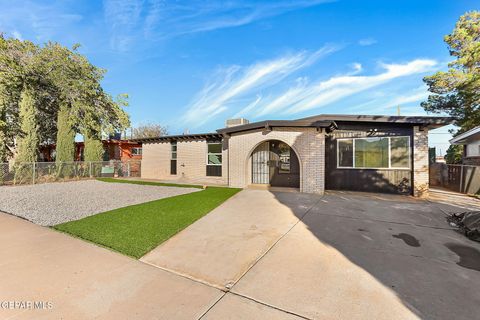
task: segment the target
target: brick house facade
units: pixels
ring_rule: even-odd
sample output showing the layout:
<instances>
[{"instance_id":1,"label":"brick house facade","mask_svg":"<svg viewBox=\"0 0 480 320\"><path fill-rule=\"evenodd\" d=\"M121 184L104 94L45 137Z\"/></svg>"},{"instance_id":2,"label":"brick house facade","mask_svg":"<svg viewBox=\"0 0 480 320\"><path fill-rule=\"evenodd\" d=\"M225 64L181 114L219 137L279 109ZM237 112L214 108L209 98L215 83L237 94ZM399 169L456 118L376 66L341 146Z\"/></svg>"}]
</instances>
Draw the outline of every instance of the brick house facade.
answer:
<instances>
[{"instance_id":1,"label":"brick house facade","mask_svg":"<svg viewBox=\"0 0 480 320\"><path fill-rule=\"evenodd\" d=\"M428 130L451 123L449 118L429 117L321 115L297 120L279 120L250 123L219 129L215 133L166 136L139 140L143 145L142 178L180 181L203 184L217 184L243 188L253 184L298 188L302 192L323 194L326 189L353 190L404 193L422 197L428 194Z\"/></svg>"}]
</instances>

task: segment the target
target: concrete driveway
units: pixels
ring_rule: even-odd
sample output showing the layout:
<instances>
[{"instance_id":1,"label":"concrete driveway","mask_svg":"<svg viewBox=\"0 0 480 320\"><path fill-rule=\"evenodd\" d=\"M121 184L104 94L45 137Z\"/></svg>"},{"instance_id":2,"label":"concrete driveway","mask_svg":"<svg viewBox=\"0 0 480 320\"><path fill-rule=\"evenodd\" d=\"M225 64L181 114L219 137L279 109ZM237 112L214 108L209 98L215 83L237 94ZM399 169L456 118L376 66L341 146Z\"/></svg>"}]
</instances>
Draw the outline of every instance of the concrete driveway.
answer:
<instances>
[{"instance_id":1,"label":"concrete driveway","mask_svg":"<svg viewBox=\"0 0 480 320\"><path fill-rule=\"evenodd\" d=\"M465 319L477 317L480 298L476 285L480 280L480 244L470 241L447 226L443 212L461 210L444 203L428 202L401 196L335 192L320 196L259 190L244 190L192 225L154 250L138 261L11 216L0 214L0 319L87 319L405 319ZM52 303L52 309L40 310L8 307L3 301L44 301Z\"/></svg>"},{"instance_id":2,"label":"concrete driveway","mask_svg":"<svg viewBox=\"0 0 480 320\"><path fill-rule=\"evenodd\" d=\"M449 227L445 220L444 211L459 211L459 206L451 207L444 203L429 202L402 196L338 192L331 192L323 196L255 190L245 190L141 259L145 262L227 292L204 317L211 319L241 318L245 311L244 303L282 312L282 316L295 316L308 319L406 319L423 318L430 319L475 318L478 314L480 295L474 283L480 283L480 244L469 240ZM258 310L250 314L260 319L270 318Z\"/></svg>"}]
</instances>

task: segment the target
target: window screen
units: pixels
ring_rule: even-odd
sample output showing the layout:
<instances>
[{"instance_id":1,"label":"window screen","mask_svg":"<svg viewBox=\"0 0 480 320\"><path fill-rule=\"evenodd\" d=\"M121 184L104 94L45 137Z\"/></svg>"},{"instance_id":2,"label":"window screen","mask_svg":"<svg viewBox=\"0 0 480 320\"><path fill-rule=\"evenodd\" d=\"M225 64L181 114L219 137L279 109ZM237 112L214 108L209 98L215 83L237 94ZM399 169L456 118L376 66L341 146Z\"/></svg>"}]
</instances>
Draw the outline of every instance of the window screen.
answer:
<instances>
[{"instance_id":1,"label":"window screen","mask_svg":"<svg viewBox=\"0 0 480 320\"><path fill-rule=\"evenodd\" d=\"M380 169L399 168L406 169L410 168L410 137L403 136L401 137L385 137L363 138L339 139L337 143L337 167L342 168L363 168Z\"/></svg>"},{"instance_id":2,"label":"window screen","mask_svg":"<svg viewBox=\"0 0 480 320\"><path fill-rule=\"evenodd\" d=\"M368 138L364 139L355 139L355 168L389 168L389 154L388 147L389 145L388 138Z\"/></svg>"},{"instance_id":3,"label":"window screen","mask_svg":"<svg viewBox=\"0 0 480 320\"><path fill-rule=\"evenodd\" d=\"M207 166L206 175L209 176L221 176L222 172L222 143L220 142L210 142L208 143L207 144Z\"/></svg>"}]
</instances>

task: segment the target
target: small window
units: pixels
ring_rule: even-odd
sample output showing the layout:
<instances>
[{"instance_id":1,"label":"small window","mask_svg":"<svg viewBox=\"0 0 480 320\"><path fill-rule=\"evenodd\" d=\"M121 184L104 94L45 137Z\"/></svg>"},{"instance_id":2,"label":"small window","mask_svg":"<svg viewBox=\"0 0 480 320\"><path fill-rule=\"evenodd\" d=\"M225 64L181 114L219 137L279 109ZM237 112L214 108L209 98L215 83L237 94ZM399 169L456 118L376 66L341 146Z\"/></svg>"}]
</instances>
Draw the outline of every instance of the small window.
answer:
<instances>
[{"instance_id":1,"label":"small window","mask_svg":"<svg viewBox=\"0 0 480 320\"><path fill-rule=\"evenodd\" d=\"M279 173L290 173L290 163L291 151L290 146L282 142L278 144L279 154L279 165L278 167Z\"/></svg>"},{"instance_id":2,"label":"small window","mask_svg":"<svg viewBox=\"0 0 480 320\"><path fill-rule=\"evenodd\" d=\"M207 142L207 161L206 176L222 176L222 142Z\"/></svg>"},{"instance_id":3,"label":"small window","mask_svg":"<svg viewBox=\"0 0 480 320\"><path fill-rule=\"evenodd\" d=\"M142 148L140 147L133 147L131 150L131 154L134 155L142 155Z\"/></svg>"},{"instance_id":4,"label":"small window","mask_svg":"<svg viewBox=\"0 0 480 320\"><path fill-rule=\"evenodd\" d=\"M392 168L399 169L410 169L410 137L403 136L401 137L381 137L363 138L341 139L337 139L337 167L340 168L379 169L388 169Z\"/></svg>"},{"instance_id":5,"label":"small window","mask_svg":"<svg viewBox=\"0 0 480 320\"><path fill-rule=\"evenodd\" d=\"M171 163L170 174L172 175L176 175L177 173L177 142L171 142Z\"/></svg>"}]
</instances>

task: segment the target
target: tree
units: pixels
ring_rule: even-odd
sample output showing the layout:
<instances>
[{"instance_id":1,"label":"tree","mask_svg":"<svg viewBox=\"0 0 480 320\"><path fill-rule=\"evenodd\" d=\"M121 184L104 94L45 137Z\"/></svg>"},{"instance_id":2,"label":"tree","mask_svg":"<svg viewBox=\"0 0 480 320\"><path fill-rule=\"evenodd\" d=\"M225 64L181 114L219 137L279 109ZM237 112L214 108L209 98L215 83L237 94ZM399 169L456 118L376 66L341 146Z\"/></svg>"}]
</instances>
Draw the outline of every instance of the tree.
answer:
<instances>
[{"instance_id":1,"label":"tree","mask_svg":"<svg viewBox=\"0 0 480 320\"><path fill-rule=\"evenodd\" d=\"M15 141L21 141L22 137L27 134L21 130L20 104L24 88L29 87L35 100L34 107L37 127L36 133L37 149L39 144L57 143L57 161L72 161L74 156L74 138L77 133L87 133L89 142L97 140L94 144L88 142L88 146L93 146L95 155L103 133L107 134L123 130L129 126L129 118L123 108L128 105L128 96L124 95L115 101L103 90L100 83L106 71L92 65L86 57L77 52L78 44L71 49L64 47L57 43L50 42L42 46L38 46L28 41L22 41L11 38L5 38L0 32L0 161L6 161L12 154L11 150L16 149Z\"/></svg>"},{"instance_id":2,"label":"tree","mask_svg":"<svg viewBox=\"0 0 480 320\"><path fill-rule=\"evenodd\" d=\"M97 137L92 136L88 135L84 135L84 161L102 161L105 150L104 151L102 140Z\"/></svg>"},{"instance_id":3,"label":"tree","mask_svg":"<svg viewBox=\"0 0 480 320\"><path fill-rule=\"evenodd\" d=\"M120 131L129 126L129 117L122 108L128 105L128 95L122 95L116 102L104 91L100 83L106 71L92 65L86 58L77 52L78 46L70 50L56 43L48 43L44 49L45 60L51 71L48 76L55 85L61 104L57 119L57 150L63 142L68 150L74 142L74 136L71 132L83 134L86 142L85 151L92 160L97 160L100 150L102 133L109 134L116 131ZM57 161L73 161L73 152L64 153L64 157L60 157L57 151Z\"/></svg>"},{"instance_id":4,"label":"tree","mask_svg":"<svg viewBox=\"0 0 480 320\"><path fill-rule=\"evenodd\" d=\"M476 126L480 125L480 12L476 11L472 11L467 13L460 17L452 33L445 36L444 40L448 46L450 55L456 59L449 64L449 68L447 72L442 71L438 72L431 76L423 78L432 93L427 100L420 105L428 112L439 113L446 113L453 117L456 125L460 127L458 134L466 131Z\"/></svg>"},{"instance_id":5,"label":"tree","mask_svg":"<svg viewBox=\"0 0 480 320\"><path fill-rule=\"evenodd\" d=\"M458 164L462 163L463 151L463 145L451 145L448 149L446 153L445 160L447 164Z\"/></svg>"},{"instance_id":6,"label":"tree","mask_svg":"<svg viewBox=\"0 0 480 320\"><path fill-rule=\"evenodd\" d=\"M16 162L29 162L27 163L35 162L37 158L38 143L39 143L38 135L37 112L35 104L34 92L29 88L25 88L21 94L19 113L20 119L22 136L18 138L18 151L16 159Z\"/></svg>"},{"instance_id":7,"label":"tree","mask_svg":"<svg viewBox=\"0 0 480 320\"><path fill-rule=\"evenodd\" d=\"M61 106L57 116L57 128L56 151L56 162L70 162L74 160L75 148L75 132L71 123L71 119L68 106L67 104L63 103Z\"/></svg>"},{"instance_id":8,"label":"tree","mask_svg":"<svg viewBox=\"0 0 480 320\"><path fill-rule=\"evenodd\" d=\"M168 134L168 132L167 128L159 124L151 123L148 123L140 125L137 127L132 129L132 138L136 139L143 138L150 138L163 136Z\"/></svg>"},{"instance_id":9,"label":"tree","mask_svg":"<svg viewBox=\"0 0 480 320\"><path fill-rule=\"evenodd\" d=\"M37 93L43 84L43 82L38 80L42 78L37 67L39 62L37 58L39 47L28 41L21 41L14 39L5 39L0 33L0 137L0 161L6 161L8 157L12 156L16 140L25 142L21 137L26 136L32 142L36 142L37 144L32 150L29 142L27 148L22 148L22 152L19 158L32 159L32 154L26 155L23 152L29 152L35 154L38 144L38 130L35 131L23 132L21 128L26 128L31 129L32 122L38 123L37 118L39 114L37 109L38 105L35 101ZM23 106L23 116L20 115L20 110ZM26 121L29 123L22 123Z\"/></svg>"}]
</instances>

